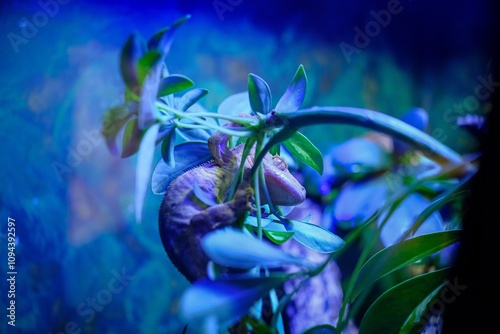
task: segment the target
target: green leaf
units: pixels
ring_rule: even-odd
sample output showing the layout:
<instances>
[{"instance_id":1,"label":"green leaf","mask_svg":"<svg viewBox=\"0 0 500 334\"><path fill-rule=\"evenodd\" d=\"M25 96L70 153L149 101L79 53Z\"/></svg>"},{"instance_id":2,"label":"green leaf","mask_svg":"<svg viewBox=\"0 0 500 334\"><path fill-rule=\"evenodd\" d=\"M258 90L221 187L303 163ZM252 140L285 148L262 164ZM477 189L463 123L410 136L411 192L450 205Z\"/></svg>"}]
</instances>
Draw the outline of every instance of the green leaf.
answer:
<instances>
[{"instance_id":1,"label":"green leaf","mask_svg":"<svg viewBox=\"0 0 500 334\"><path fill-rule=\"evenodd\" d=\"M208 90L204 89L192 89L184 94L179 101L176 107L180 110L185 111L200 100L203 97L208 94Z\"/></svg>"},{"instance_id":2,"label":"green leaf","mask_svg":"<svg viewBox=\"0 0 500 334\"><path fill-rule=\"evenodd\" d=\"M244 278L221 279L214 281L204 278L195 282L183 295L180 304L180 312L182 317L186 320L197 324L204 321L210 317L214 317L221 326L226 325L232 325L248 312L250 308L258 299L263 297L270 290L279 286L288 279L288 275L278 275L255 278L254 277Z\"/></svg>"},{"instance_id":3,"label":"green leaf","mask_svg":"<svg viewBox=\"0 0 500 334\"><path fill-rule=\"evenodd\" d=\"M299 132L295 132L290 138L283 142L283 144L294 158L316 170L319 174L323 174L323 158L321 153L304 135Z\"/></svg>"},{"instance_id":4,"label":"green leaf","mask_svg":"<svg viewBox=\"0 0 500 334\"><path fill-rule=\"evenodd\" d=\"M213 157L206 142L196 141L192 142L185 142L180 144L175 147L174 154L175 162L176 160L175 168L171 168L166 165L163 159L160 159L155 168L152 177L152 192L157 195L164 194L172 181L188 170L198 166L214 158Z\"/></svg>"},{"instance_id":5,"label":"green leaf","mask_svg":"<svg viewBox=\"0 0 500 334\"><path fill-rule=\"evenodd\" d=\"M442 283L421 302L410 315L401 329L401 332L406 333L421 333L422 329L426 327L427 321L426 319L422 319L422 315L427 311L427 307L431 301L435 299L440 291L447 284Z\"/></svg>"},{"instance_id":6,"label":"green leaf","mask_svg":"<svg viewBox=\"0 0 500 334\"><path fill-rule=\"evenodd\" d=\"M125 158L131 156L137 152L144 133L144 131L141 131L138 127L138 121L136 117L127 123L125 127L122 139L122 149L121 158Z\"/></svg>"},{"instance_id":7,"label":"green leaf","mask_svg":"<svg viewBox=\"0 0 500 334\"><path fill-rule=\"evenodd\" d=\"M303 334L334 334L336 333L336 329L334 326L327 324L324 324L316 326L310 328L303 332Z\"/></svg>"},{"instance_id":8,"label":"green leaf","mask_svg":"<svg viewBox=\"0 0 500 334\"><path fill-rule=\"evenodd\" d=\"M111 153L115 155L118 153L118 147L117 149L116 139L119 132L124 126L129 119L137 112L130 108L130 105L125 105L123 106L115 107L110 109L105 112L103 119L102 129L101 131L106 141L107 146Z\"/></svg>"},{"instance_id":9,"label":"green leaf","mask_svg":"<svg viewBox=\"0 0 500 334\"><path fill-rule=\"evenodd\" d=\"M147 50L145 42L141 36L137 34L132 34L127 41L124 46L121 52L120 61L120 68L122 77L125 83L127 88L136 94L139 87L138 70L138 65L139 59L141 59Z\"/></svg>"},{"instance_id":10,"label":"green leaf","mask_svg":"<svg viewBox=\"0 0 500 334\"><path fill-rule=\"evenodd\" d=\"M391 288L381 295L369 308L365 314L360 324L359 331L360 334L399 333L406 320L415 308L445 280L450 271L450 268L445 268L411 278Z\"/></svg>"},{"instance_id":11,"label":"green leaf","mask_svg":"<svg viewBox=\"0 0 500 334\"><path fill-rule=\"evenodd\" d=\"M139 85L142 87L144 83L144 81L146 77L155 66L159 63L161 56L160 52L154 51L149 51L149 52L139 59L138 63L137 72Z\"/></svg>"},{"instance_id":12,"label":"green leaf","mask_svg":"<svg viewBox=\"0 0 500 334\"><path fill-rule=\"evenodd\" d=\"M271 107L271 93L268 85L263 79L258 76L253 74L249 74L248 79L248 87L249 99L252 110L259 113L266 114L270 113Z\"/></svg>"},{"instance_id":13,"label":"green leaf","mask_svg":"<svg viewBox=\"0 0 500 334\"><path fill-rule=\"evenodd\" d=\"M274 334L273 329L269 328L267 324L262 321L257 320L252 317L248 316L244 316L244 321L249 324L255 334Z\"/></svg>"},{"instance_id":14,"label":"green leaf","mask_svg":"<svg viewBox=\"0 0 500 334\"><path fill-rule=\"evenodd\" d=\"M161 150L162 157L164 161L167 165L168 167L173 168L175 167L175 158L174 154L175 146L175 137L176 131L175 133L175 129L173 126L167 129L168 133L166 134L164 139L162 143Z\"/></svg>"},{"instance_id":15,"label":"green leaf","mask_svg":"<svg viewBox=\"0 0 500 334\"><path fill-rule=\"evenodd\" d=\"M413 263L442 249L456 242L460 239L461 231L457 230L450 230L421 235L398 243L383 249L370 258L363 266L359 274L353 290L352 297L354 299L360 294L363 289L372 285L375 281L384 276L409 264Z\"/></svg>"},{"instance_id":16,"label":"green leaf","mask_svg":"<svg viewBox=\"0 0 500 334\"><path fill-rule=\"evenodd\" d=\"M185 76L176 74L173 74L166 77L162 80L160 84L158 93L158 97L160 97L175 93L192 87L194 84L192 80Z\"/></svg>"},{"instance_id":17,"label":"green leaf","mask_svg":"<svg viewBox=\"0 0 500 334\"><path fill-rule=\"evenodd\" d=\"M304 68L301 64L297 70L292 81L284 94L280 99L277 104L275 110L279 112L292 112L297 110L301 105L305 97L306 90L307 84L307 79Z\"/></svg>"},{"instance_id":18,"label":"green leaf","mask_svg":"<svg viewBox=\"0 0 500 334\"><path fill-rule=\"evenodd\" d=\"M286 231L277 231L273 230L263 229L264 234L266 235L269 240L276 244L280 245L289 240L294 234L294 232Z\"/></svg>"},{"instance_id":19,"label":"green leaf","mask_svg":"<svg viewBox=\"0 0 500 334\"><path fill-rule=\"evenodd\" d=\"M150 178L150 173L154 155L156 144L156 140L160 124L154 124L149 128L147 129L141 142L138 153L137 161L135 185L136 186L135 193L135 216L137 222L141 222L143 204Z\"/></svg>"},{"instance_id":20,"label":"green leaf","mask_svg":"<svg viewBox=\"0 0 500 334\"><path fill-rule=\"evenodd\" d=\"M294 220L288 220L289 224L285 224L286 230L294 232L293 238L303 245L319 253L331 253L340 250L345 245L345 241L331 232L318 225Z\"/></svg>"}]
</instances>

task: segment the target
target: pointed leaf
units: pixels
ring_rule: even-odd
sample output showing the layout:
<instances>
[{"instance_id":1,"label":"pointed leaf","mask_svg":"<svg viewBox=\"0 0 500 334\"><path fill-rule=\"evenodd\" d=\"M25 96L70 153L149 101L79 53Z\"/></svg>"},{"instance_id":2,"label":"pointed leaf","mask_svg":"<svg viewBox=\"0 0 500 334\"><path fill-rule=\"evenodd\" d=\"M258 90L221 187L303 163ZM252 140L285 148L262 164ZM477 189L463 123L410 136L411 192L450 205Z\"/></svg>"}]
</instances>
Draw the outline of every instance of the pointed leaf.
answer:
<instances>
[{"instance_id":1,"label":"pointed leaf","mask_svg":"<svg viewBox=\"0 0 500 334\"><path fill-rule=\"evenodd\" d=\"M180 128L176 128L177 133L185 140L188 141L202 141L207 142L211 135L211 133L204 129L196 129Z\"/></svg>"},{"instance_id":2,"label":"pointed leaf","mask_svg":"<svg viewBox=\"0 0 500 334\"><path fill-rule=\"evenodd\" d=\"M303 245L319 253L331 253L340 250L345 245L345 241L331 232L318 225L294 220L288 220L289 224L285 226L288 231L293 231L294 233L293 238Z\"/></svg>"},{"instance_id":3,"label":"pointed leaf","mask_svg":"<svg viewBox=\"0 0 500 334\"><path fill-rule=\"evenodd\" d=\"M192 89L184 94L179 101L176 107L180 110L185 111L200 100L203 97L208 94L208 90L204 89Z\"/></svg>"},{"instance_id":4,"label":"pointed leaf","mask_svg":"<svg viewBox=\"0 0 500 334\"><path fill-rule=\"evenodd\" d=\"M138 122L136 117L127 123L125 127L122 139L122 150L121 157L124 158L128 157L134 154L138 151L144 132L139 129L137 122Z\"/></svg>"},{"instance_id":5,"label":"pointed leaf","mask_svg":"<svg viewBox=\"0 0 500 334\"><path fill-rule=\"evenodd\" d=\"M146 52L146 46L145 42L142 37L136 34L132 34L127 41L124 46L121 52L120 61L120 68L122 77L128 89L136 93L139 86L138 71L138 65L139 59L141 59Z\"/></svg>"},{"instance_id":6,"label":"pointed leaf","mask_svg":"<svg viewBox=\"0 0 500 334\"><path fill-rule=\"evenodd\" d=\"M175 144L175 129L173 126L168 129L169 130L164 139L162 143L161 150L162 157L164 161L168 167L173 168L175 167L175 158L174 154Z\"/></svg>"},{"instance_id":7,"label":"pointed leaf","mask_svg":"<svg viewBox=\"0 0 500 334\"><path fill-rule=\"evenodd\" d=\"M154 124L148 129L147 129L139 148L137 160L136 175L135 186L136 184L135 197L135 214L137 223L141 221L143 204L150 177L150 173L154 155L156 144L156 140L160 124Z\"/></svg>"},{"instance_id":8,"label":"pointed leaf","mask_svg":"<svg viewBox=\"0 0 500 334\"><path fill-rule=\"evenodd\" d=\"M248 79L248 87L249 99L251 107L254 112L258 112L264 114L268 114L271 110L271 93L268 85L263 79L258 76L253 74L249 74Z\"/></svg>"},{"instance_id":9,"label":"pointed leaf","mask_svg":"<svg viewBox=\"0 0 500 334\"><path fill-rule=\"evenodd\" d=\"M418 236L401 242L383 249L370 258L363 266L358 276L353 289L352 298L355 299L364 288L368 288L378 279L392 272L426 257L446 247L455 243L460 239L461 231L457 230L450 230Z\"/></svg>"},{"instance_id":10,"label":"pointed leaf","mask_svg":"<svg viewBox=\"0 0 500 334\"><path fill-rule=\"evenodd\" d=\"M175 93L189 88L193 86L194 84L192 80L185 76L176 74L173 74L166 77L161 81L158 93L159 97Z\"/></svg>"},{"instance_id":11,"label":"pointed leaf","mask_svg":"<svg viewBox=\"0 0 500 334\"><path fill-rule=\"evenodd\" d=\"M159 112L156 105L157 95L158 91L161 72L161 66L154 66L147 74L142 87L140 97L138 115L138 127L142 130L146 128L156 121L159 115Z\"/></svg>"},{"instance_id":12,"label":"pointed leaf","mask_svg":"<svg viewBox=\"0 0 500 334\"><path fill-rule=\"evenodd\" d=\"M222 230L217 230L208 234L202 238L201 243L203 249L210 259L221 265L233 268L249 269L259 265L271 268L280 267L285 264L293 264L301 266L312 267L313 265L305 259L300 259L277 248L261 240L255 238L238 230L230 228Z\"/></svg>"},{"instance_id":13,"label":"pointed leaf","mask_svg":"<svg viewBox=\"0 0 500 334\"><path fill-rule=\"evenodd\" d=\"M309 140L309 139L299 132L295 132L290 138L283 142L283 144L294 158L311 167L316 170L319 174L323 174L323 157L320 151Z\"/></svg>"},{"instance_id":14,"label":"pointed leaf","mask_svg":"<svg viewBox=\"0 0 500 334\"><path fill-rule=\"evenodd\" d=\"M408 317L417 306L445 280L450 271L449 267L428 273L411 278L391 288L381 295L369 308L362 319L359 330L359 334L382 333L398 333Z\"/></svg>"},{"instance_id":15,"label":"pointed leaf","mask_svg":"<svg viewBox=\"0 0 500 334\"><path fill-rule=\"evenodd\" d=\"M301 105L305 97L306 90L307 84L307 79L303 65L300 65L297 70L292 81L284 94L280 99L277 104L275 110L279 112L292 112L297 110Z\"/></svg>"},{"instance_id":16,"label":"pointed leaf","mask_svg":"<svg viewBox=\"0 0 500 334\"><path fill-rule=\"evenodd\" d=\"M273 275L273 276L254 278L244 278L222 279L214 281L204 278L195 282L184 294L181 299L180 308L181 315L185 320L196 323L201 322L212 316L216 318L219 324L224 325L231 325L247 313L250 308L258 299L263 297L270 290L282 284L289 277L285 275Z\"/></svg>"},{"instance_id":17,"label":"pointed leaf","mask_svg":"<svg viewBox=\"0 0 500 334\"><path fill-rule=\"evenodd\" d=\"M131 110L130 106L123 105L116 107L107 110L103 117L103 121L101 133L102 133L106 141L107 146L111 153L115 155L118 153L118 150L116 142L116 138L119 132L124 126L129 119L134 115L134 111Z\"/></svg>"},{"instance_id":18,"label":"pointed leaf","mask_svg":"<svg viewBox=\"0 0 500 334\"><path fill-rule=\"evenodd\" d=\"M171 168L166 165L163 159L158 162L153 172L152 181L152 192L157 195L164 194L172 181L180 175L190 169L198 166L214 158L213 157L206 142L186 142L180 144L175 147L174 154L175 162L176 160L175 168Z\"/></svg>"},{"instance_id":19,"label":"pointed leaf","mask_svg":"<svg viewBox=\"0 0 500 334\"><path fill-rule=\"evenodd\" d=\"M146 77L150 71L158 65L161 57L160 53L155 51L150 51L144 55L138 62L137 68L138 74L137 72L139 84L141 86L143 86Z\"/></svg>"},{"instance_id":20,"label":"pointed leaf","mask_svg":"<svg viewBox=\"0 0 500 334\"><path fill-rule=\"evenodd\" d=\"M173 35L177 28L180 26L192 16L186 15L181 18L169 26L157 32L148 42L148 46L149 50L156 50L164 56L169 52L171 44L173 39Z\"/></svg>"}]
</instances>

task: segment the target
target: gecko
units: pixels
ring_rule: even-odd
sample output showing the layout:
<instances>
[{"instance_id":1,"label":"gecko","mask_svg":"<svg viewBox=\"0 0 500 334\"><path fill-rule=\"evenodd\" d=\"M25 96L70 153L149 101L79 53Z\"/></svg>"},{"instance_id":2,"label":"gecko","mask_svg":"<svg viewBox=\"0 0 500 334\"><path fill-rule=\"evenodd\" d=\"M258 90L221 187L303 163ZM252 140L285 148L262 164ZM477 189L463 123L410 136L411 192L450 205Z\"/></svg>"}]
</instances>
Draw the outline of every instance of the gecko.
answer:
<instances>
[{"instance_id":1,"label":"gecko","mask_svg":"<svg viewBox=\"0 0 500 334\"><path fill-rule=\"evenodd\" d=\"M208 139L208 148L215 158L185 172L172 181L167 189L162 201L159 214L159 231L164 248L171 261L183 276L191 282L207 276L207 266L209 259L202 249L200 241L203 236L216 229L232 225L238 221L243 214L253 210L253 189L249 185L249 175L255 159L255 147L251 150L244 163L244 180L238 187L232 200L223 202L228 194L241 162L244 144L239 145L231 149L228 146L229 136L221 132L216 132ZM293 206L300 204L305 200L306 190L290 172L284 159L277 155L273 156L268 152L262 162L266 184L269 192L269 197L274 205ZM197 198L193 191L195 183L216 205L209 206ZM228 122L223 126L228 127L242 126L232 122ZM261 198L267 198L262 194Z\"/></svg>"}]
</instances>

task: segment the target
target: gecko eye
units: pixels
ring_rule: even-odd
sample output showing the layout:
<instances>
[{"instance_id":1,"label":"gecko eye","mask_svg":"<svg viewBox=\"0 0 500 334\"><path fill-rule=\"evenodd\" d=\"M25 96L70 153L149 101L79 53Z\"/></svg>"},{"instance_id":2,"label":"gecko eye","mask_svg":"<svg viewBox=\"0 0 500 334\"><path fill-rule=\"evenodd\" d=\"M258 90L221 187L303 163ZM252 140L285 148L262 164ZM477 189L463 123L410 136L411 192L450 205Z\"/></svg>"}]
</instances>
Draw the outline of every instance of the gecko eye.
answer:
<instances>
[{"instance_id":1,"label":"gecko eye","mask_svg":"<svg viewBox=\"0 0 500 334\"><path fill-rule=\"evenodd\" d=\"M279 156L273 156L273 165L279 169L283 171L286 171L288 168L287 164L285 160Z\"/></svg>"}]
</instances>

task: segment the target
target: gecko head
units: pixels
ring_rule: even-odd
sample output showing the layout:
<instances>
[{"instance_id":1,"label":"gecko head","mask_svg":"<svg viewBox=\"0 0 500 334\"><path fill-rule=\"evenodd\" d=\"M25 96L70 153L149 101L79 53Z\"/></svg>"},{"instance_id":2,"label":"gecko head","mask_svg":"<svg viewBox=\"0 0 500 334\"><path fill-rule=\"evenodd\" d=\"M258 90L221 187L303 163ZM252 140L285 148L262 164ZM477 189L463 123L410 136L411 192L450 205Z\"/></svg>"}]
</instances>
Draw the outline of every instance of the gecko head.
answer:
<instances>
[{"instance_id":1,"label":"gecko head","mask_svg":"<svg viewBox=\"0 0 500 334\"><path fill-rule=\"evenodd\" d=\"M272 156L268 153L264 159L263 168L264 166L264 175L271 200L275 205L294 206L304 202L306 195L306 190L290 172L284 159L279 156ZM265 200L265 195L261 197Z\"/></svg>"}]
</instances>

